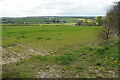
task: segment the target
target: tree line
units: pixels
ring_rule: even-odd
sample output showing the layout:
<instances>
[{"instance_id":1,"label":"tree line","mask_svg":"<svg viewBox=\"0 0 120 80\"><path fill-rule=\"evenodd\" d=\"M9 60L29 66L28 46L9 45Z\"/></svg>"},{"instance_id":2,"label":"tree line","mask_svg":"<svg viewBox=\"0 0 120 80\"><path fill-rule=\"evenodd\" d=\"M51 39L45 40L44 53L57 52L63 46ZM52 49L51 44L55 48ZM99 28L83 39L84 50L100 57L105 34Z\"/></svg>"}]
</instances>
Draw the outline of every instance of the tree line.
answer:
<instances>
[{"instance_id":1,"label":"tree line","mask_svg":"<svg viewBox=\"0 0 120 80\"><path fill-rule=\"evenodd\" d=\"M85 18L84 23L83 20L78 21L76 25L77 26L85 26L83 25L88 26L102 26L102 21L103 17L102 16L98 16L98 18L97 16L95 20L90 20L93 22L88 22L89 19Z\"/></svg>"}]
</instances>

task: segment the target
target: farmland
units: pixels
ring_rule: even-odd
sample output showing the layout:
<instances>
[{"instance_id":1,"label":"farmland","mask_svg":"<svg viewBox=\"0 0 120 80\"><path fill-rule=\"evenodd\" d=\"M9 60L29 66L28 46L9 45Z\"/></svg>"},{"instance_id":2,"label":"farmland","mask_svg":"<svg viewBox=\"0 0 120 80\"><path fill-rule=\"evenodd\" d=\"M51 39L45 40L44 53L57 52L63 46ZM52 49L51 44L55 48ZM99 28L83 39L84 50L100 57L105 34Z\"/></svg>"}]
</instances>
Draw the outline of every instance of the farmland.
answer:
<instances>
[{"instance_id":1,"label":"farmland","mask_svg":"<svg viewBox=\"0 0 120 80\"><path fill-rule=\"evenodd\" d=\"M2 22L3 20L3 23L12 23L10 24L15 23L22 23L23 21L24 25L26 23L34 23L32 24L37 23L39 24L40 23L44 24L42 23L49 23L57 21L57 20L61 21L65 21L67 23L75 23L80 20L89 19L90 21L95 20L95 17L79 17L75 16L77 17L70 16L66 17L68 16L63 17L65 16L61 17L63 16L59 17L61 16L42 16L38 17L28 17L14 18L5 18L7 17L3 18ZM56 21L54 21L54 20L55 20Z\"/></svg>"},{"instance_id":2,"label":"farmland","mask_svg":"<svg viewBox=\"0 0 120 80\"><path fill-rule=\"evenodd\" d=\"M68 25L71 23L61 24L54 24L56 23L47 24L43 23L45 24L33 24L29 25L19 24L7 24L2 26L2 38L3 58L3 77L6 78L103 78L118 78L117 73L118 73L117 69L117 65L118 55L117 56L118 50L117 45L113 45L113 43L115 43L117 39L114 37L111 41L111 46L105 45L97 38L97 31L98 31L102 30L102 26L78 26Z\"/></svg>"}]
</instances>

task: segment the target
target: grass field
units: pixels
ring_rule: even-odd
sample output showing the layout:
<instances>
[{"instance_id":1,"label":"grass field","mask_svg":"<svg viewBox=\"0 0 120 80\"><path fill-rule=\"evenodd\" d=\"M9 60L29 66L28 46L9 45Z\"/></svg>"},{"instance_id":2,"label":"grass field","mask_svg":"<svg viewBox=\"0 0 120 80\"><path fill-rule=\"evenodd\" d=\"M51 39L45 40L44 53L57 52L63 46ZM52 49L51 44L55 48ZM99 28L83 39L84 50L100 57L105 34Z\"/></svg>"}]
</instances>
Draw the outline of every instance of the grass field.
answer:
<instances>
[{"instance_id":1,"label":"grass field","mask_svg":"<svg viewBox=\"0 0 120 80\"><path fill-rule=\"evenodd\" d=\"M102 27L94 26L74 26L64 25L58 26L54 25L50 26L48 25L34 26L36 25L30 26L11 26L7 25L2 27L2 32L3 38L2 36L3 58L3 77L16 78L54 78L58 77L61 78L103 78L101 77L108 78L114 78L118 77L117 74L117 57L118 49L116 45L109 46L101 44L99 39L97 39L97 31L102 29Z\"/></svg>"},{"instance_id":2,"label":"grass field","mask_svg":"<svg viewBox=\"0 0 120 80\"><path fill-rule=\"evenodd\" d=\"M83 42L86 41L91 41L96 39L96 29L98 29L98 27L94 26L89 27L89 26L82 27L82 26L75 27L73 26L7 26L3 27L3 45L4 47L8 47L10 45L17 44L15 43L23 44L27 46L31 46L37 49L40 49L40 47L45 47L47 49L51 49L60 48L64 46L65 45L71 45L75 43L77 43L81 41Z\"/></svg>"}]
</instances>

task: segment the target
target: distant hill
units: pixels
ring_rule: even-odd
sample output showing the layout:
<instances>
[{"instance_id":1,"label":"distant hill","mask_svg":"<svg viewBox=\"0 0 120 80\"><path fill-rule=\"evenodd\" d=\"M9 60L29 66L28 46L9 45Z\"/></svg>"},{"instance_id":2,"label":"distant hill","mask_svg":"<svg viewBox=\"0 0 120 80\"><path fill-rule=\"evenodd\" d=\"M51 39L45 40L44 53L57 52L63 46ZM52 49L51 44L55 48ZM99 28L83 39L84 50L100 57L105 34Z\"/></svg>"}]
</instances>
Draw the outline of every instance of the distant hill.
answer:
<instances>
[{"instance_id":1,"label":"distant hill","mask_svg":"<svg viewBox=\"0 0 120 80\"><path fill-rule=\"evenodd\" d=\"M2 19L2 23L5 24L43 24L58 23L77 23L80 19L84 19L95 20L95 17L89 17L75 16L39 16L37 17L15 17L17 18L11 17L3 17Z\"/></svg>"}]
</instances>

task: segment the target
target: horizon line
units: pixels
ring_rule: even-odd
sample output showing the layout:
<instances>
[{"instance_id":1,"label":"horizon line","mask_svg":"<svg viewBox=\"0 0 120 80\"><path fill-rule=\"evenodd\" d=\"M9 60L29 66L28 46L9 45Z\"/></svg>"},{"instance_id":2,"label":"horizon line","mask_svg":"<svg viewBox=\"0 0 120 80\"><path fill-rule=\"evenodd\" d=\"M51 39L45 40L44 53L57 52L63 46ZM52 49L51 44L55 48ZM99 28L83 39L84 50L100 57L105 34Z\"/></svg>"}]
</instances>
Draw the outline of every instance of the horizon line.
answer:
<instances>
[{"instance_id":1,"label":"horizon line","mask_svg":"<svg viewBox=\"0 0 120 80\"><path fill-rule=\"evenodd\" d=\"M43 15L39 16L1 16L0 18L8 18L6 17L11 18L9 17L13 18L26 17L92 17L103 16L104 17L106 15L64 15L66 16L62 15Z\"/></svg>"}]
</instances>

